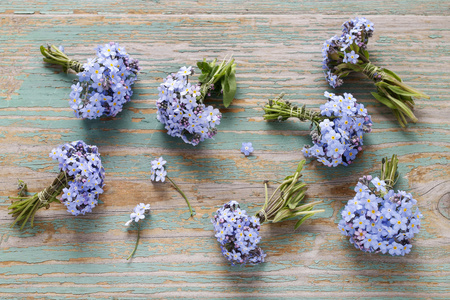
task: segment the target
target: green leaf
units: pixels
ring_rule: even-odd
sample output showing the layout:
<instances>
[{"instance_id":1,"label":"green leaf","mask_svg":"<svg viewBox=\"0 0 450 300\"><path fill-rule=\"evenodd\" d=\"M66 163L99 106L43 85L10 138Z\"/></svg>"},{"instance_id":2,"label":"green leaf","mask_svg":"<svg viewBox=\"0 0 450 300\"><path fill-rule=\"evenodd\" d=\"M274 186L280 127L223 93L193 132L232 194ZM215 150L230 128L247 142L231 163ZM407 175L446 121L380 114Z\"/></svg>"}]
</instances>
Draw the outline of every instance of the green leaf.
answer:
<instances>
[{"instance_id":1,"label":"green leaf","mask_svg":"<svg viewBox=\"0 0 450 300\"><path fill-rule=\"evenodd\" d=\"M368 60L369 58L369 52L366 50L362 50L361 52Z\"/></svg>"},{"instance_id":2,"label":"green leaf","mask_svg":"<svg viewBox=\"0 0 450 300\"><path fill-rule=\"evenodd\" d=\"M305 166L306 160L301 160L298 165L296 171L296 173L300 173L302 171L304 164Z\"/></svg>"},{"instance_id":3,"label":"green leaf","mask_svg":"<svg viewBox=\"0 0 450 300\"><path fill-rule=\"evenodd\" d=\"M208 74L203 74L199 76L198 80L202 83L207 82L208 80Z\"/></svg>"},{"instance_id":4,"label":"green leaf","mask_svg":"<svg viewBox=\"0 0 450 300\"><path fill-rule=\"evenodd\" d=\"M355 53L358 53L360 48L358 47L360 46L356 45L356 43L352 43L350 47L351 50L355 51Z\"/></svg>"},{"instance_id":5,"label":"green leaf","mask_svg":"<svg viewBox=\"0 0 450 300\"><path fill-rule=\"evenodd\" d=\"M388 69L383 68L382 71L396 79L397 81L402 82L402 79L394 72Z\"/></svg>"},{"instance_id":6,"label":"green leaf","mask_svg":"<svg viewBox=\"0 0 450 300\"><path fill-rule=\"evenodd\" d=\"M226 94L224 91L224 97L223 102L225 107L228 107L232 102L236 93L237 88L235 74L236 73L232 72L226 77L228 82L228 86L229 88Z\"/></svg>"},{"instance_id":7,"label":"green leaf","mask_svg":"<svg viewBox=\"0 0 450 300\"><path fill-rule=\"evenodd\" d=\"M40 51L43 56L47 57L47 50L42 44L40 47Z\"/></svg>"},{"instance_id":8,"label":"green leaf","mask_svg":"<svg viewBox=\"0 0 450 300\"><path fill-rule=\"evenodd\" d=\"M393 110L393 113L395 117L396 117L398 121L401 126L401 127L405 127L406 125L402 120L402 118L400 116L400 112L397 110Z\"/></svg>"},{"instance_id":9,"label":"green leaf","mask_svg":"<svg viewBox=\"0 0 450 300\"><path fill-rule=\"evenodd\" d=\"M410 108L405 105L404 103L397 99L391 96L388 96L388 97L393 103L395 105L399 108L399 110L408 116L411 120L411 121L415 123L418 120L413 113Z\"/></svg>"},{"instance_id":10,"label":"green leaf","mask_svg":"<svg viewBox=\"0 0 450 300\"><path fill-rule=\"evenodd\" d=\"M345 68L350 69L356 72L362 72L363 70L360 66L356 64L346 63L345 64L341 64L336 68L340 68L342 65L342 68Z\"/></svg>"},{"instance_id":11,"label":"green leaf","mask_svg":"<svg viewBox=\"0 0 450 300\"><path fill-rule=\"evenodd\" d=\"M313 216L315 214L313 213L306 215L302 218L298 220L294 227L294 230L298 229L303 223L305 221L309 218Z\"/></svg>"},{"instance_id":12,"label":"green leaf","mask_svg":"<svg viewBox=\"0 0 450 300\"><path fill-rule=\"evenodd\" d=\"M347 72L340 73L339 77L342 78L344 78L348 76L351 72L349 71L345 71Z\"/></svg>"},{"instance_id":13,"label":"green leaf","mask_svg":"<svg viewBox=\"0 0 450 300\"><path fill-rule=\"evenodd\" d=\"M199 68L202 72L204 74L209 74L211 70L210 66L209 65L206 61L201 61L197 62L198 69Z\"/></svg>"},{"instance_id":14,"label":"green leaf","mask_svg":"<svg viewBox=\"0 0 450 300\"><path fill-rule=\"evenodd\" d=\"M278 211L278 212L273 219L272 222L275 223L279 222L285 219L290 217L290 213L288 209L284 208Z\"/></svg>"},{"instance_id":15,"label":"green leaf","mask_svg":"<svg viewBox=\"0 0 450 300\"><path fill-rule=\"evenodd\" d=\"M389 85L386 87L395 93L399 95L413 97L417 96L417 94L415 93L410 92L406 91L403 89L399 87L391 85Z\"/></svg>"},{"instance_id":16,"label":"green leaf","mask_svg":"<svg viewBox=\"0 0 450 300\"><path fill-rule=\"evenodd\" d=\"M383 96L376 92L372 92L373 97L375 98L381 103L392 109L396 109L396 107L391 103L389 99Z\"/></svg>"}]
</instances>

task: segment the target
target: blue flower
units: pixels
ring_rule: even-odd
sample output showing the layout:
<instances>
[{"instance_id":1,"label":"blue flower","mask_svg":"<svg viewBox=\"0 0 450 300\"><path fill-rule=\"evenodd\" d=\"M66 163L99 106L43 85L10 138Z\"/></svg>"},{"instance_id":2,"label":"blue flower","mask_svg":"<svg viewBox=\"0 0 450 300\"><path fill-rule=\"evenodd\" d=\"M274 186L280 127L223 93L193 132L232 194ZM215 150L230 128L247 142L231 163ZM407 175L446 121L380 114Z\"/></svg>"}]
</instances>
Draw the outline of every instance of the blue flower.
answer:
<instances>
[{"instance_id":1,"label":"blue flower","mask_svg":"<svg viewBox=\"0 0 450 300\"><path fill-rule=\"evenodd\" d=\"M156 179L154 180L157 182L159 181L164 182L165 180L165 176L166 178L167 173L164 169L160 169L155 171L156 175Z\"/></svg>"},{"instance_id":2,"label":"blue flower","mask_svg":"<svg viewBox=\"0 0 450 300\"><path fill-rule=\"evenodd\" d=\"M346 206L344 210L341 213L343 219L348 222L354 218L355 216L354 212L355 210L355 206Z\"/></svg>"},{"instance_id":3,"label":"blue flower","mask_svg":"<svg viewBox=\"0 0 450 300\"><path fill-rule=\"evenodd\" d=\"M247 156L251 154L254 150L252 146L252 143L250 142L247 143L243 142L242 145L241 149L241 153L244 153L245 156Z\"/></svg>"},{"instance_id":4,"label":"blue flower","mask_svg":"<svg viewBox=\"0 0 450 300\"><path fill-rule=\"evenodd\" d=\"M400 255L402 254L402 250L403 246L400 244L396 242L392 242L387 248L389 253L390 254L394 256L395 255Z\"/></svg>"},{"instance_id":5,"label":"blue flower","mask_svg":"<svg viewBox=\"0 0 450 300\"><path fill-rule=\"evenodd\" d=\"M138 224L138 230L140 230L140 225L139 221L143 220L145 219L145 215L149 213L150 211L150 204L139 203L135 208L134 208L132 213L130 215L130 220L127 221L124 225L128 227L132 224ZM139 241L139 233L138 236L135 247L131 254L128 256L127 260L129 259L133 256L137 249Z\"/></svg>"},{"instance_id":6,"label":"blue flower","mask_svg":"<svg viewBox=\"0 0 450 300\"><path fill-rule=\"evenodd\" d=\"M359 55L355 53L356 52L352 50L350 53L346 53L346 58L348 62L353 64L357 64L358 59Z\"/></svg>"},{"instance_id":7,"label":"blue flower","mask_svg":"<svg viewBox=\"0 0 450 300\"><path fill-rule=\"evenodd\" d=\"M163 167L166 163L166 161L162 158L164 157L158 157L160 158L156 159L151 162L152 166L152 169L155 170L159 169L163 169Z\"/></svg>"},{"instance_id":8,"label":"blue flower","mask_svg":"<svg viewBox=\"0 0 450 300\"><path fill-rule=\"evenodd\" d=\"M301 151L305 157L310 157L311 155L311 149L309 147L305 146ZM322 151L323 153L323 150Z\"/></svg>"}]
</instances>

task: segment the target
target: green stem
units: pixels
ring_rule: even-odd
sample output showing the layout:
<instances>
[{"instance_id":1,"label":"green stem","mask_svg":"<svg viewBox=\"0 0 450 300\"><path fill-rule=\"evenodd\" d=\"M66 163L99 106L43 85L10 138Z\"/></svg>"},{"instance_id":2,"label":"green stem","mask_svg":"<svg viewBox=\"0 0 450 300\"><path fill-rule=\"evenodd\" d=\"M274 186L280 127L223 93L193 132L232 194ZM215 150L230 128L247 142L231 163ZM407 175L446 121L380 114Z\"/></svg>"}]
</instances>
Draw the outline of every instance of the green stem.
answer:
<instances>
[{"instance_id":1,"label":"green stem","mask_svg":"<svg viewBox=\"0 0 450 300\"><path fill-rule=\"evenodd\" d=\"M386 192L382 192L381 195L382 196L386 195L389 190L393 189L398 179L399 175L397 170L398 166L398 160L397 155L394 154L390 160L386 157L382 159L382 162L380 179L386 182Z\"/></svg>"},{"instance_id":2,"label":"green stem","mask_svg":"<svg viewBox=\"0 0 450 300\"><path fill-rule=\"evenodd\" d=\"M320 113L305 108L305 104L301 107L296 106L287 101L282 100L284 93L281 93L274 99L269 100L269 103L264 106L264 120L277 120L282 121L286 120L290 118L298 118L301 122L310 121L318 128L320 128L319 125L323 120L328 119L332 120L338 117L336 116L331 116L329 117L320 115Z\"/></svg>"},{"instance_id":3,"label":"green stem","mask_svg":"<svg viewBox=\"0 0 450 300\"><path fill-rule=\"evenodd\" d=\"M191 217L195 216L192 208L186 196L182 191L169 176L166 175L166 178L169 179L169 180L181 195L182 195L186 202L188 206L190 213Z\"/></svg>"},{"instance_id":4,"label":"green stem","mask_svg":"<svg viewBox=\"0 0 450 300\"><path fill-rule=\"evenodd\" d=\"M134 255L137 249L139 243L140 237L140 225L138 222L138 234L135 246L132 252L127 259L128 260Z\"/></svg>"}]
</instances>

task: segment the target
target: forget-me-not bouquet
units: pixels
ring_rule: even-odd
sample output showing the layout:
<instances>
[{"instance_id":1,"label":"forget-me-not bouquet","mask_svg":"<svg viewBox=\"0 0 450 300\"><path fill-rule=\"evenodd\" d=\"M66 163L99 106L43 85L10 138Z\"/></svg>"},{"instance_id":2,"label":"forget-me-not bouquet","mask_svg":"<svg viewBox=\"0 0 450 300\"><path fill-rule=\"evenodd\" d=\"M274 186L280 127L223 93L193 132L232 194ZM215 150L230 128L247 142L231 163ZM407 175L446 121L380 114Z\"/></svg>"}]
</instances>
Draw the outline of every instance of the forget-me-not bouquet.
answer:
<instances>
[{"instance_id":1,"label":"forget-me-not bouquet","mask_svg":"<svg viewBox=\"0 0 450 300\"><path fill-rule=\"evenodd\" d=\"M329 101L320 107L320 112L306 109L305 105L299 107L288 101L283 100L283 93L274 99L270 99L264 108L264 119L282 121L292 118L297 118L303 122L311 121L311 131L310 133L314 146L305 145L302 151L305 157L315 157L320 162L329 167L335 167L342 164L346 166L352 163L356 157L357 153L362 150L363 140L364 133L371 132L372 123L371 118L363 104L358 103L352 94L346 93L342 96L324 92Z\"/></svg>"},{"instance_id":2,"label":"forget-me-not bouquet","mask_svg":"<svg viewBox=\"0 0 450 300\"><path fill-rule=\"evenodd\" d=\"M268 185L265 181L265 203L259 212L254 216L249 216L246 211L241 209L238 202L232 201L225 204L219 209L211 220L214 226L215 236L220 244L223 256L233 265L257 264L263 262L266 255L258 245L261 239L259 232L261 225L265 222L270 222L274 223L297 217L301 217L294 226L296 230L307 218L325 210L313 210L314 206L322 202L319 201L303 204L302 201L304 199L307 188L305 183L300 181L302 168L305 162L304 160L300 162L294 175L286 177L270 197L268 194Z\"/></svg>"},{"instance_id":3,"label":"forget-me-not bouquet","mask_svg":"<svg viewBox=\"0 0 450 300\"><path fill-rule=\"evenodd\" d=\"M19 182L21 190L18 197L10 197L18 200L8 207L15 220L12 224L11 227L18 222L22 223L21 228L22 230L29 219L33 228L35 213L43 207L48 208L52 202L59 202L65 205L69 213L76 216L82 214L89 213L98 203L99 196L103 191L105 173L97 147L89 145L80 140L65 144L53 149L49 155L51 158L58 161L60 170L58 175L51 185L42 191L31 196L26 197L26 186L23 182ZM57 197L62 193L60 199Z\"/></svg>"},{"instance_id":4,"label":"forget-me-not bouquet","mask_svg":"<svg viewBox=\"0 0 450 300\"><path fill-rule=\"evenodd\" d=\"M109 116L113 117L123 110L123 105L129 101L133 93L132 86L137 79L137 74L140 72L139 61L131 58L125 50L126 49L117 43L112 42L96 48L97 57L90 59L84 64L70 59L64 52L63 46L57 47L53 45L43 46L40 47L41 53L45 56L44 61L49 63L61 65L66 73L70 68L77 73L78 78L71 88L70 99L70 106L74 111L76 118L93 119L103 116Z\"/></svg>"},{"instance_id":5,"label":"forget-me-not bouquet","mask_svg":"<svg viewBox=\"0 0 450 300\"><path fill-rule=\"evenodd\" d=\"M188 77L194 74L194 68L190 66L188 67L181 67L179 71L168 75L159 88L159 98L157 101L157 119L164 125L169 135L182 138L184 142L195 146L206 139L213 138L217 132L217 127L220 123L222 115L218 109L204 104L205 97L214 92L223 94L223 103L225 107L229 106L233 100L236 90L236 84L235 73L236 65L233 58L216 65L216 60L211 62L201 61L196 64L202 73L198 78L198 83L191 84Z\"/></svg>"},{"instance_id":6,"label":"forget-me-not bouquet","mask_svg":"<svg viewBox=\"0 0 450 300\"><path fill-rule=\"evenodd\" d=\"M356 195L353 199L349 200L341 214L343 219L339 222L339 228L343 234L350 237L350 241L356 248L365 252L382 253L388 253L392 255L404 255L410 252L412 246L410 242L414 235L419 232L422 215L417 207L413 213L413 207L417 202L410 193L403 191L394 192L393 188L398 178L397 168L398 162L397 156L394 154L391 160L384 158L382 162L381 176L373 178L369 175L360 178L355 188Z\"/></svg>"},{"instance_id":7,"label":"forget-me-not bouquet","mask_svg":"<svg viewBox=\"0 0 450 300\"><path fill-rule=\"evenodd\" d=\"M380 102L390 108L402 127L407 124L407 117L414 123L418 121L412 110L414 107L414 102L413 98L430 98L422 92L416 90L402 82L402 80L397 74L390 70L373 65L369 59L369 55L367 48L369 38L373 36L374 28L373 23L366 19L360 17L347 21L342 26L342 36L334 36L325 42L322 49L323 61L323 67L326 79L331 86L335 88L343 84L343 78L354 72L362 73L374 82L378 91L371 94Z\"/></svg>"}]
</instances>

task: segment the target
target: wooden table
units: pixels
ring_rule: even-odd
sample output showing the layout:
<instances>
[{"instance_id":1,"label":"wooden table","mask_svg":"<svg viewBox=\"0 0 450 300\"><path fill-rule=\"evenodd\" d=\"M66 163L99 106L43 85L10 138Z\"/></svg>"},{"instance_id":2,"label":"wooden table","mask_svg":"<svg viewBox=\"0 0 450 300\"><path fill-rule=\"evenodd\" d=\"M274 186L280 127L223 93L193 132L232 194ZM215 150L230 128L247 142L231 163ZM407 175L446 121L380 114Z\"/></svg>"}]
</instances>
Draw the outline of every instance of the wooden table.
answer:
<instances>
[{"instance_id":1,"label":"wooden table","mask_svg":"<svg viewBox=\"0 0 450 300\"><path fill-rule=\"evenodd\" d=\"M0 227L0 296L6 298L26 297L79 298L175 298L314 298L397 297L444 299L450 296L449 222L450 210L449 158L450 6L447 0L373 1L164 1L35 1L10 0L0 3L1 32L0 129ZM278 180L292 173L301 156L302 145L311 143L307 125L298 122L270 123L263 120L262 104L283 90L289 99L317 109L325 100L323 92L331 89L324 80L321 69L321 46L324 40L339 32L342 22L357 15L365 16L375 23L376 30L368 49L377 66L389 66L409 84L431 96L431 100L418 100L415 112L420 121L402 130L390 112L371 97L372 83L359 76L351 76L336 93L350 92L370 110L375 126L355 164L349 167L327 168L308 159L303 178L309 185L308 200L324 200L325 212L308 221L297 231L293 230L294 221L263 225L261 246L268 255L266 263L256 266L230 267L222 256L213 234L210 218L218 207L231 199L239 201L251 214L256 212L264 197L263 180ZM413 241L412 253L404 257L364 253L353 248L337 229L341 209L354 194L352 188L361 175L378 173L381 157L399 154L401 178L397 187L413 193L424 216L422 229ZM204 58L222 58L230 53L237 61L238 90L234 104L225 110L218 99L208 102L222 109L224 118L216 138L194 147L168 136L156 117L157 86L167 74ZM74 74L64 74L60 68L43 64L38 46L47 42L64 45L67 53L82 61L94 55L94 46L118 40L144 68L135 87L133 99L117 117L91 121L75 119L67 101ZM48 210L39 210L34 228L20 232L17 227L9 228L12 218L7 214L8 196L15 196L17 177L27 182L30 192L37 192L49 184L56 175L58 165L47 156L53 146L79 139L98 145L107 171L106 190L101 197L102 203L89 215L78 217L69 216L62 205L55 204ZM170 184L151 184L150 179L150 161L161 154L168 162L168 173L186 193L197 214L190 219L184 201ZM151 216L142 232L141 242L134 259L126 260L134 246L137 232L123 227L132 209L139 202L151 203ZM256 151L247 159L239 151L242 142L252 142Z\"/></svg>"}]
</instances>

